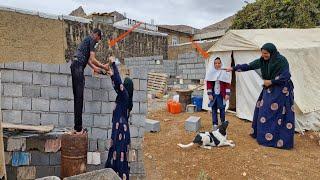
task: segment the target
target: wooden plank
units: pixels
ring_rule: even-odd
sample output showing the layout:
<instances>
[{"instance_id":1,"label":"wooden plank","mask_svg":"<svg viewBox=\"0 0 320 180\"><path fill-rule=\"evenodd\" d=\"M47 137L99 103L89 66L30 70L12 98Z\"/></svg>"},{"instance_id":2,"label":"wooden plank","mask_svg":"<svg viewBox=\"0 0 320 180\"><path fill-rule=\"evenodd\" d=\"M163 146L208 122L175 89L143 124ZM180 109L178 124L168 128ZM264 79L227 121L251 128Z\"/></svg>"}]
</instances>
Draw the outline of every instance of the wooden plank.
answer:
<instances>
[{"instance_id":1,"label":"wooden plank","mask_svg":"<svg viewBox=\"0 0 320 180\"><path fill-rule=\"evenodd\" d=\"M157 73L148 73L148 75L153 76L159 76L164 77L168 77L168 75L167 74Z\"/></svg>"},{"instance_id":2,"label":"wooden plank","mask_svg":"<svg viewBox=\"0 0 320 180\"><path fill-rule=\"evenodd\" d=\"M8 123L2 123L2 128L5 129L10 129L21 130L25 130L36 131L42 133L46 133L52 131L54 129L54 125L50 125L42 126L44 125L39 126L29 125L16 124Z\"/></svg>"},{"instance_id":3,"label":"wooden plank","mask_svg":"<svg viewBox=\"0 0 320 180\"><path fill-rule=\"evenodd\" d=\"M5 162L4 149L3 136L2 127L2 123L0 120L0 178L1 180L4 176L4 179L6 179L6 175ZM0 111L1 113L1 109Z\"/></svg>"}]
</instances>

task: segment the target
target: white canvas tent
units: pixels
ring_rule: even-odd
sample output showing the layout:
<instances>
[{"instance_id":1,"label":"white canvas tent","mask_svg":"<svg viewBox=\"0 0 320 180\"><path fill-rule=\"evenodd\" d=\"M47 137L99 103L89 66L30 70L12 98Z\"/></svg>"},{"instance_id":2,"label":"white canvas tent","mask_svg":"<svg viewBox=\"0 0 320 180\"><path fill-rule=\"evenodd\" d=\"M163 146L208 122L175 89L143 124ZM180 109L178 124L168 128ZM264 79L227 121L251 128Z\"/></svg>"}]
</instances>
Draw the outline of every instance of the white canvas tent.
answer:
<instances>
[{"instance_id":1,"label":"white canvas tent","mask_svg":"<svg viewBox=\"0 0 320 180\"><path fill-rule=\"evenodd\" d=\"M320 28L315 28L311 29L265 29L243 30L230 30L207 51L211 54L210 59L213 59L218 56L221 58L225 66L230 66L231 62L231 58L232 50L235 64L248 63L260 57L260 49L262 45L268 42L274 43L280 53L286 57L289 63L293 83L294 83L296 122L304 129L320 130ZM238 118L245 119L252 121L253 114L256 101L262 89L262 80L256 71L236 73L236 111ZM204 91L203 109L209 110L208 105L208 97ZM205 65L208 66L208 60Z\"/></svg>"}]
</instances>

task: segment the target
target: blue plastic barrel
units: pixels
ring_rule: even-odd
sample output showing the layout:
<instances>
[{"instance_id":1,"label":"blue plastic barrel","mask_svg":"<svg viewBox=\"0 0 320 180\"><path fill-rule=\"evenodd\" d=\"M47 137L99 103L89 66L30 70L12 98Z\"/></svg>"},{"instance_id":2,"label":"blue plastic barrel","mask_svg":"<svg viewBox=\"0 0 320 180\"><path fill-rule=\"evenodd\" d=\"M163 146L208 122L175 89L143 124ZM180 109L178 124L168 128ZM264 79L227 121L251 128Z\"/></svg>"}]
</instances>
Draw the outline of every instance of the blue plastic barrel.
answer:
<instances>
[{"instance_id":1,"label":"blue plastic barrel","mask_svg":"<svg viewBox=\"0 0 320 180\"><path fill-rule=\"evenodd\" d=\"M201 111L202 110L202 106L203 98L202 96L193 96L192 99L192 104L196 106L196 111Z\"/></svg>"}]
</instances>

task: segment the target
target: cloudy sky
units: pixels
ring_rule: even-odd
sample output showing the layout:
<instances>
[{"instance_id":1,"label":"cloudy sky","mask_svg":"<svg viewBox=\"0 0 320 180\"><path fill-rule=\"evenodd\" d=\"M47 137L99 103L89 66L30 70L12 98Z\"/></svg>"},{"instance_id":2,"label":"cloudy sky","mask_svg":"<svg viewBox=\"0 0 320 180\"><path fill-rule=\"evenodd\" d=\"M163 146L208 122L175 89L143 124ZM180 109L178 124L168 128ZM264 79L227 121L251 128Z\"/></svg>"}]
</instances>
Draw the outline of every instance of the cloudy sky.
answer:
<instances>
[{"instance_id":1,"label":"cloudy sky","mask_svg":"<svg viewBox=\"0 0 320 180\"><path fill-rule=\"evenodd\" d=\"M121 13L126 13L127 17L150 23L153 18L156 24L183 24L192 26L198 28L202 28L212 24L234 14L244 6L246 5L245 0L0 0L0 6L8 6L21 8L56 14L68 14L81 5L87 14L94 12L110 12L115 10ZM255 0L247 0L247 2L251 2Z\"/></svg>"}]
</instances>

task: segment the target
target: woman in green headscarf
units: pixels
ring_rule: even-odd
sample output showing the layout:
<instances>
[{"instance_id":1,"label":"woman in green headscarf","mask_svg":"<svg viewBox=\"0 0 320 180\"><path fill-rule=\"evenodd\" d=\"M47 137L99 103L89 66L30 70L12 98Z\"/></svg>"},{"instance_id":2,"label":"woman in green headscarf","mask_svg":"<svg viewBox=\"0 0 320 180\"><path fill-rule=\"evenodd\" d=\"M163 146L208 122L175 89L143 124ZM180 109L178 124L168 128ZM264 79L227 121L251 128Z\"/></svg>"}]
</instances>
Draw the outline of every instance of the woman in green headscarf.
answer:
<instances>
[{"instance_id":1,"label":"woman in green headscarf","mask_svg":"<svg viewBox=\"0 0 320 180\"><path fill-rule=\"evenodd\" d=\"M263 89L259 97L255 108L252 126L251 136L257 139L258 143L265 146L274 147L285 149L289 149L293 148L294 142L295 117L294 110L294 95L293 91L294 87L291 78L288 61L278 51L275 45L271 43L265 43L261 49L261 57L248 64L242 64L227 68L227 71L235 71L239 72L252 70L261 69L262 77L264 81Z\"/></svg>"}]
</instances>

